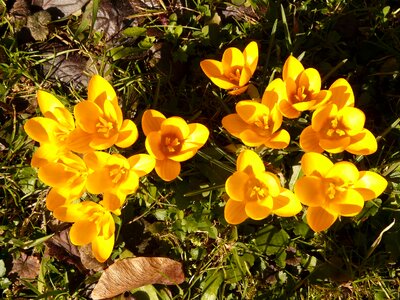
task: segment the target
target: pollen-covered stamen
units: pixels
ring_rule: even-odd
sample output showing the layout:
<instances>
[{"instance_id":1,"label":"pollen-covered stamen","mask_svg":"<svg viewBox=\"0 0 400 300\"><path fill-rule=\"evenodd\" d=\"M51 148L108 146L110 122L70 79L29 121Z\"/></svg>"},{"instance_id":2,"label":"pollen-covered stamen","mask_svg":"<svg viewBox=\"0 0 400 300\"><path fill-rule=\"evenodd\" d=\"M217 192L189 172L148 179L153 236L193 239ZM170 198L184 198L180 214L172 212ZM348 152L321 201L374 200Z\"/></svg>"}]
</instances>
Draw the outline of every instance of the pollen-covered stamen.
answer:
<instances>
[{"instance_id":1,"label":"pollen-covered stamen","mask_svg":"<svg viewBox=\"0 0 400 300\"><path fill-rule=\"evenodd\" d=\"M340 129L339 122L337 118L332 118L334 119L330 120L330 128L328 129L326 134L331 137L335 135L338 136L342 136L346 134L346 133L344 130Z\"/></svg>"},{"instance_id":2,"label":"pollen-covered stamen","mask_svg":"<svg viewBox=\"0 0 400 300\"><path fill-rule=\"evenodd\" d=\"M107 139L110 135L110 133L114 128L114 123L110 121L103 118L104 117L99 117L99 121L96 125L97 131L98 133L102 133Z\"/></svg>"},{"instance_id":3,"label":"pollen-covered stamen","mask_svg":"<svg viewBox=\"0 0 400 300\"><path fill-rule=\"evenodd\" d=\"M240 67L235 67L237 68L232 68L226 75L230 81L238 82L240 81L241 71L242 68Z\"/></svg>"},{"instance_id":4,"label":"pollen-covered stamen","mask_svg":"<svg viewBox=\"0 0 400 300\"><path fill-rule=\"evenodd\" d=\"M257 180L251 180L249 183L249 198L254 201L261 201L268 197L269 193L268 188L261 182Z\"/></svg>"},{"instance_id":5,"label":"pollen-covered stamen","mask_svg":"<svg viewBox=\"0 0 400 300\"><path fill-rule=\"evenodd\" d=\"M309 97L309 92L307 91L306 90L304 86L300 86L302 87L298 87L296 93L295 92L294 97L295 103L301 102L308 101Z\"/></svg>"},{"instance_id":6,"label":"pollen-covered stamen","mask_svg":"<svg viewBox=\"0 0 400 300\"><path fill-rule=\"evenodd\" d=\"M127 174L127 170L125 168L118 166L114 166L109 169L109 175L113 183L119 183L122 178Z\"/></svg>"},{"instance_id":7,"label":"pollen-covered stamen","mask_svg":"<svg viewBox=\"0 0 400 300\"><path fill-rule=\"evenodd\" d=\"M269 121L268 115L263 115L259 117L258 120L257 120L253 123L258 127L262 129L267 130L270 128L269 125L268 121Z\"/></svg>"},{"instance_id":8,"label":"pollen-covered stamen","mask_svg":"<svg viewBox=\"0 0 400 300\"><path fill-rule=\"evenodd\" d=\"M177 153L181 150L182 146L182 142L179 138L174 135L167 135L162 138L162 148L163 152L167 155L172 155Z\"/></svg>"}]
</instances>

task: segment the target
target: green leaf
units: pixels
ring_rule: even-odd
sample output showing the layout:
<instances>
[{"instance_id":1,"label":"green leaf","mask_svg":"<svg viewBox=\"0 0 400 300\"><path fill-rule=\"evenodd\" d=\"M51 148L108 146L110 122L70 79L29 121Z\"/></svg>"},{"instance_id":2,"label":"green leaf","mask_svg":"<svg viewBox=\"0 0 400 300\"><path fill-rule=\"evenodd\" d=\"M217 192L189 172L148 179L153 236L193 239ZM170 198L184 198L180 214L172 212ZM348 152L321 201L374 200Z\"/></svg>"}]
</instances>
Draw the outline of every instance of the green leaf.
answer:
<instances>
[{"instance_id":1,"label":"green leaf","mask_svg":"<svg viewBox=\"0 0 400 300\"><path fill-rule=\"evenodd\" d=\"M123 30L123 34L126 36L131 37L135 37L144 36L146 35L147 29L142 27L130 27Z\"/></svg>"},{"instance_id":2,"label":"green leaf","mask_svg":"<svg viewBox=\"0 0 400 300\"><path fill-rule=\"evenodd\" d=\"M200 287L202 288L203 294L201 298L201 300L213 300L217 299L218 291L221 285L224 280L224 276L223 272L220 270L215 272L207 274L208 275L206 279L201 283Z\"/></svg>"},{"instance_id":3,"label":"green leaf","mask_svg":"<svg viewBox=\"0 0 400 300\"><path fill-rule=\"evenodd\" d=\"M255 242L259 249L264 252L268 255L276 254L284 250L289 241L289 235L283 229L279 229L272 225L268 225L262 229L258 232L256 237Z\"/></svg>"}]
</instances>

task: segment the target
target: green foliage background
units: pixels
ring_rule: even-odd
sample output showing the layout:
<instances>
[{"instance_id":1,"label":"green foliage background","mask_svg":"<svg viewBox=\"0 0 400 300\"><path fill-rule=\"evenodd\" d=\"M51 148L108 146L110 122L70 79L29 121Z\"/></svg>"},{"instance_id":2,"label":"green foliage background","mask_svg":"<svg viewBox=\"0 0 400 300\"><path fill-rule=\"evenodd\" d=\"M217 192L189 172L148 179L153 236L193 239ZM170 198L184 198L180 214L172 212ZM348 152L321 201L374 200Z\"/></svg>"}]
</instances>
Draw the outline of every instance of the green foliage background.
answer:
<instances>
[{"instance_id":1,"label":"green foliage background","mask_svg":"<svg viewBox=\"0 0 400 300\"><path fill-rule=\"evenodd\" d=\"M98 1L93 0L78 13L59 18L41 13L41 7L31 7L27 1L1 1L0 52L0 289L4 298L30 298L87 299L100 273L81 271L71 259L59 260L47 253L45 242L62 229L45 208L46 187L37 178L29 163L36 146L23 131L23 122L39 113L35 97L38 88L53 92L68 108L85 98L87 79L96 72L109 80L117 91L124 115L140 126L141 115L146 108L154 108L169 116L176 115L205 124L211 131L210 140L197 156L184 164L180 179L165 184L154 173L144 179L138 194L130 196L117 223L119 232L112 259L134 256L166 256L183 262L187 281L179 286L148 286L132 293L139 299L299 299L398 299L400 290L400 125L400 10L398 1L379 0L367 1L356 0L294 1L243 0L221 1L194 0L180 1ZM302 58L303 65L320 70L325 88L340 76L349 80L356 97L356 106L364 111L367 117L366 127L380 140L378 152L367 157L354 157L348 153L338 155L356 163L359 169L377 171L388 180L389 186L381 198L367 203L361 214L353 218L344 218L325 233L314 234L299 217L284 219L270 217L262 221L248 221L238 226L228 225L222 216L225 200L223 184L234 168L236 156L225 147L232 143L240 144L221 129L221 118L234 110L235 99L211 84L198 65L205 58L219 59L226 48L232 45L241 49L251 40L257 41L260 51L259 66L252 80L261 94L271 79L280 75L284 61L289 54ZM284 126L291 134L292 142L288 149L263 153L267 168L278 174L290 189L299 174L299 160L302 154L296 142L308 116L296 121L286 121ZM35 258L39 265L38 275L31 279L22 277L12 266L23 255ZM132 147L122 152L127 155L144 151L144 135Z\"/></svg>"}]
</instances>

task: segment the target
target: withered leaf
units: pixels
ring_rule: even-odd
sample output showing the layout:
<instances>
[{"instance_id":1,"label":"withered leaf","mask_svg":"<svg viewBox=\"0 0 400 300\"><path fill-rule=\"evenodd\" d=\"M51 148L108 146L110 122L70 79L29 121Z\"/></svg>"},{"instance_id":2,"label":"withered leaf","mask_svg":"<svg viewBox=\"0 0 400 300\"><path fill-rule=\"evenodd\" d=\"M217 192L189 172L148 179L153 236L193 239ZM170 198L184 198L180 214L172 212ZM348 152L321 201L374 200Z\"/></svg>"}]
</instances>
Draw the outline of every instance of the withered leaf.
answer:
<instances>
[{"instance_id":1,"label":"withered leaf","mask_svg":"<svg viewBox=\"0 0 400 300\"><path fill-rule=\"evenodd\" d=\"M94 30L98 31L103 32L106 38L109 39L121 31L122 27L122 19L118 11L114 7L114 6L111 2L107 0L100 1L100 6L97 14L96 21L94 25Z\"/></svg>"},{"instance_id":2,"label":"withered leaf","mask_svg":"<svg viewBox=\"0 0 400 300\"><path fill-rule=\"evenodd\" d=\"M31 4L41 7L45 10L50 9L56 9L62 13L65 17L70 15L80 10L85 4L89 2L89 0L33 0Z\"/></svg>"},{"instance_id":3,"label":"withered leaf","mask_svg":"<svg viewBox=\"0 0 400 300\"><path fill-rule=\"evenodd\" d=\"M135 288L150 284L181 284L185 279L181 263L168 258L160 257L136 257L117 261L104 271L100 278L91 295L92 299L101 299L110 298Z\"/></svg>"},{"instance_id":4,"label":"withered leaf","mask_svg":"<svg viewBox=\"0 0 400 300\"><path fill-rule=\"evenodd\" d=\"M47 26L48 24L51 20L51 16L48 12L44 11L40 11L30 16L28 16L27 21L27 26L29 29L33 38L37 41L44 41L46 38L49 32L49 30Z\"/></svg>"},{"instance_id":5,"label":"withered leaf","mask_svg":"<svg viewBox=\"0 0 400 300\"><path fill-rule=\"evenodd\" d=\"M22 278L27 278L32 279L36 277L39 273L40 269L40 262L38 258L34 256L28 256L24 253L21 253L21 255L18 259L14 259L13 262L13 266L11 272L12 273L16 273Z\"/></svg>"}]
</instances>

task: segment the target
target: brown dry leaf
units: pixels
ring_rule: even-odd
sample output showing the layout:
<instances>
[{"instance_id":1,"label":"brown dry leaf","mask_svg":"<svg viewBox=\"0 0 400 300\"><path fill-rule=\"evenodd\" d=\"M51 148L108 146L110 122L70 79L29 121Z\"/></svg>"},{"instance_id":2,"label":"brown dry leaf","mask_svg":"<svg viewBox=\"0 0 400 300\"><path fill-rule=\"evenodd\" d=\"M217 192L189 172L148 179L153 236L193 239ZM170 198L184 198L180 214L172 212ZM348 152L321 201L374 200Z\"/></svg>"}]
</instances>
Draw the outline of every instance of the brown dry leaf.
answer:
<instances>
[{"instance_id":1,"label":"brown dry leaf","mask_svg":"<svg viewBox=\"0 0 400 300\"><path fill-rule=\"evenodd\" d=\"M181 263L164 257L136 257L117 261L104 271L100 278L91 295L92 299L101 299L110 298L130 290L149 284L181 284L185 279Z\"/></svg>"},{"instance_id":2,"label":"brown dry leaf","mask_svg":"<svg viewBox=\"0 0 400 300\"><path fill-rule=\"evenodd\" d=\"M40 262L38 258L34 256L28 256L24 253L21 253L21 255L18 259L14 259L13 262L13 266L11 272L12 273L16 273L22 278L26 278L33 279L39 274L40 268Z\"/></svg>"}]
</instances>

